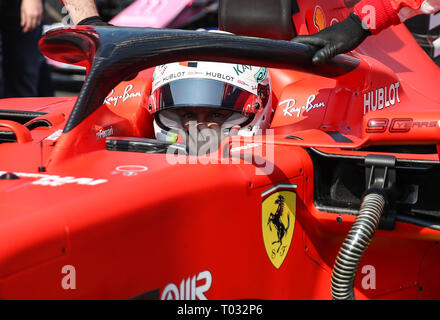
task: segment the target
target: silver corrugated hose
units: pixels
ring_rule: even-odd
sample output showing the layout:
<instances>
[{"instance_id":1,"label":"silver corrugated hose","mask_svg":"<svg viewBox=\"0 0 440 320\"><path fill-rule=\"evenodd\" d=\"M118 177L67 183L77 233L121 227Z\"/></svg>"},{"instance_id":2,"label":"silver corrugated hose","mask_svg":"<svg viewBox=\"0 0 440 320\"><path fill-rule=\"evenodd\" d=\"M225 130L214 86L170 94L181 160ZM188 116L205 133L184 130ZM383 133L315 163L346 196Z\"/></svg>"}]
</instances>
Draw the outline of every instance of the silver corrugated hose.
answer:
<instances>
[{"instance_id":1,"label":"silver corrugated hose","mask_svg":"<svg viewBox=\"0 0 440 320\"><path fill-rule=\"evenodd\" d=\"M369 193L363 199L359 213L339 251L333 270L331 282L331 291L333 300L355 300L354 289L354 279L364 252L369 245L378 226L380 218L384 210L386 200L383 195L379 193Z\"/></svg>"}]
</instances>

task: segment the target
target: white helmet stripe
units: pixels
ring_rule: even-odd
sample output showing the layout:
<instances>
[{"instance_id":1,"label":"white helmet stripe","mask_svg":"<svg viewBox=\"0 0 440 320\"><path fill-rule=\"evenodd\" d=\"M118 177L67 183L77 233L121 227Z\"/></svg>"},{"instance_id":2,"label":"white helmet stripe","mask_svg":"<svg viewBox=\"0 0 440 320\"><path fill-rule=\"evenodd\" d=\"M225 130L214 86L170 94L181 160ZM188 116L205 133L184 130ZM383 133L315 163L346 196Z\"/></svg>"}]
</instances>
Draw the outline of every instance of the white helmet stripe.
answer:
<instances>
[{"instance_id":1,"label":"white helmet stripe","mask_svg":"<svg viewBox=\"0 0 440 320\"><path fill-rule=\"evenodd\" d=\"M181 79L197 78L202 79L210 79L217 80L231 84L249 92L257 95L258 84L265 80L267 76L267 69L262 67L257 67L246 65L223 63L201 62L191 62L186 65L182 65L179 63L173 63L157 67L154 73L152 88L152 93L158 88L170 82Z\"/></svg>"}]
</instances>

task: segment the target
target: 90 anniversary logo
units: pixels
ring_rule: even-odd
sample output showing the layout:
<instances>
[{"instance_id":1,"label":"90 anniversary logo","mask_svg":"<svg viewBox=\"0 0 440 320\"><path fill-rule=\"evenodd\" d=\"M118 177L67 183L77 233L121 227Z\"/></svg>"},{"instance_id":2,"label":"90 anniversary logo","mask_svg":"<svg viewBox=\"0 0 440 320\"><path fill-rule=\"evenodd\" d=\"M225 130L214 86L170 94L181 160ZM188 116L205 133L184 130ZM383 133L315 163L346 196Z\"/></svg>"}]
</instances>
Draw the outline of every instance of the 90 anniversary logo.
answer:
<instances>
[{"instance_id":1,"label":"90 anniversary logo","mask_svg":"<svg viewBox=\"0 0 440 320\"><path fill-rule=\"evenodd\" d=\"M279 189L296 188L296 185L287 185L279 185L264 192L263 192L262 196L264 199L262 203L262 226L264 245L268 256L275 268L279 269L287 256L291 244L295 224L296 210L296 193L288 190L276 191Z\"/></svg>"}]
</instances>

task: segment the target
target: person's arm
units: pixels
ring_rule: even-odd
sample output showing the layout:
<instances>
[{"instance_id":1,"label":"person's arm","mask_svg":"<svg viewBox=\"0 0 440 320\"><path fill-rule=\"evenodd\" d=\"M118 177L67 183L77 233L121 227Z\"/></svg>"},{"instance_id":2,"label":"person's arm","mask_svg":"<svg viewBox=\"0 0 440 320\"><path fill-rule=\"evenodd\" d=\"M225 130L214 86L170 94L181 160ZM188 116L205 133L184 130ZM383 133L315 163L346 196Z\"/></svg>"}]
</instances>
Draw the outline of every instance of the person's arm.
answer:
<instances>
[{"instance_id":1,"label":"person's arm","mask_svg":"<svg viewBox=\"0 0 440 320\"><path fill-rule=\"evenodd\" d=\"M390 26L398 24L410 17L422 13L430 13L434 12L440 8L440 0L363 0L355 6L354 11L348 18L325 29L313 35L295 37L292 41L310 45L317 49L313 57L313 63L322 63L332 58L338 54L349 52L354 49L359 45L369 36L380 32Z\"/></svg>"},{"instance_id":2,"label":"person's arm","mask_svg":"<svg viewBox=\"0 0 440 320\"><path fill-rule=\"evenodd\" d=\"M98 25L103 26L108 25L99 15L96 5L94 0L62 0L67 9L71 19L75 25Z\"/></svg>"},{"instance_id":3,"label":"person's arm","mask_svg":"<svg viewBox=\"0 0 440 320\"><path fill-rule=\"evenodd\" d=\"M35 29L41 24L43 16L43 7L42 0L22 0L20 11L21 19L21 24L23 32L26 33Z\"/></svg>"},{"instance_id":4,"label":"person's arm","mask_svg":"<svg viewBox=\"0 0 440 320\"><path fill-rule=\"evenodd\" d=\"M324 29L317 33L312 35L299 36L295 37L292 41L305 44L311 46L315 51L312 59L313 63L318 64L326 62L338 54L349 52L354 49L368 37L372 33L369 29L363 26L361 19L355 13L351 13L348 18L340 22L334 24L329 27Z\"/></svg>"}]
</instances>

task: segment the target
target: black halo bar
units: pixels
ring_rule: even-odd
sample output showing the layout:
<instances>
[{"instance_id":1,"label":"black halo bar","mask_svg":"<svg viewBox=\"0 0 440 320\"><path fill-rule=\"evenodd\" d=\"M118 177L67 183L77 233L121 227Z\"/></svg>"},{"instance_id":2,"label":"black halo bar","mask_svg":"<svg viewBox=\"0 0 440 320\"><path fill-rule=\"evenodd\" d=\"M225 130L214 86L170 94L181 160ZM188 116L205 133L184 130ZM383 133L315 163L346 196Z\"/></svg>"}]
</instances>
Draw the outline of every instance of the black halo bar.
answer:
<instances>
[{"instance_id":1,"label":"black halo bar","mask_svg":"<svg viewBox=\"0 0 440 320\"><path fill-rule=\"evenodd\" d=\"M63 47L74 47L94 63L81 90L71 115L64 129L65 133L69 132L94 111L101 106L108 92L118 84L129 76L145 69L172 62L183 61L213 61L251 65L285 69L292 69L331 78L340 76L354 70L360 63L359 59L346 55L340 55L325 64L317 66L311 62L313 52L308 46L294 42L242 36L224 33L167 29L112 27L83 27L49 31L40 42L40 48L49 48L59 54Z\"/></svg>"}]
</instances>

